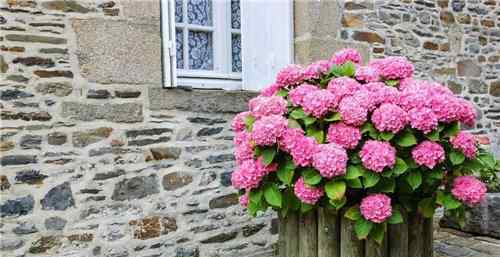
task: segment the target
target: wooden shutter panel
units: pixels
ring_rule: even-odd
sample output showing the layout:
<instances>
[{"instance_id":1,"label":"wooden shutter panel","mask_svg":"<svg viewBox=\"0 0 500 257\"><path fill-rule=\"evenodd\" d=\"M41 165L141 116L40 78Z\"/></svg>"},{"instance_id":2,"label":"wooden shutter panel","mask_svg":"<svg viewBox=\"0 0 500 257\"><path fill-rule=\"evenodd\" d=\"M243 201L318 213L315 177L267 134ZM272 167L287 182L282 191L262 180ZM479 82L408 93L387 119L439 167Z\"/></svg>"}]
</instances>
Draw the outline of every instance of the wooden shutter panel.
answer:
<instances>
[{"instance_id":1,"label":"wooden shutter panel","mask_svg":"<svg viewBox=\"0 0 500 257\"><path fill-rule=\"evenodd\" d=\"M161 0L161 25L162 47L162 52L163 86L166 87L176 87L176 57L175 34L175 5L174 0Z\"/></svg>"},{"instance_id":2,"label":"wooden shutter panel","mask_svg":"<svg viewBox=\"0 0 500 257\"><path fill-rule=\"evenodd\" d=\"M248 90L258 91L275 81L276 73L285 66L293 62L293 0L255 0L247 1L243 0L241 3L241 23L242 45L242 58L243 70L242 74L243 84L243 89Z\"/></svg>"}]
</instances>

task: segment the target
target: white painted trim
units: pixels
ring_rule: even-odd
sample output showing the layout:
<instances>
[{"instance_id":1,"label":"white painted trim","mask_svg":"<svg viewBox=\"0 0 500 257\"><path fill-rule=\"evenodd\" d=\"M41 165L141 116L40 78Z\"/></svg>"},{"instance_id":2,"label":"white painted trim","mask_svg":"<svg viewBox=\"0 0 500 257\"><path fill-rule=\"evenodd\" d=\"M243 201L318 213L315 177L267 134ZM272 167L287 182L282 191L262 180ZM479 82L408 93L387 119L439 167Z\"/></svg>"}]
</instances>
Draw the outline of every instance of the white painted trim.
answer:
<instances>
[{"instance_id":1,"label":"white painted trim","mask_svg":"<svg viewBox=\"0 0 500 257\"><path fill-rule=\"evenodd\" d=\"M197 78L179 77L177 82L179 87L180 86L195 88L212 89L235 90L241 90L242 86L242 83L240 79L233 80L229 79L209 78Z\"/></svg>"},{"instance_id":2,"label":"white painted trim","mask_svg":"<svg viewBox=\"0 0 500 257\"><path fill-rule=\"evenodd\" d=\"M176 72L176 60L175 39L174 12L175 6L174 0L161 0L160 4L161 6L161 18L162 58L162 80L163 87L175 87L177 79Z\"/></svg>"}]
</instances>

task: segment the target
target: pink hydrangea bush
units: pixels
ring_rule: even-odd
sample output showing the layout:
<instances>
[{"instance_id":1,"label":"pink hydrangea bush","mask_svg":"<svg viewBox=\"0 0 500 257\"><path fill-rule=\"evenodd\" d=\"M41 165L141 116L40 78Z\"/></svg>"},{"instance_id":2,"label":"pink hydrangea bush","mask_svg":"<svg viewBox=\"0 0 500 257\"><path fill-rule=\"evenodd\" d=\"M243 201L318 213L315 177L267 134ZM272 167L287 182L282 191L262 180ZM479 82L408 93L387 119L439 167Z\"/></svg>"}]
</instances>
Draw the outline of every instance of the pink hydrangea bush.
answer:
<instances>
[{"instance_id":1,"label":"pink hydrangea bush","mask_svg":"<svg viewBox=\"0 0 500 257\"><path fill-rule=\"evenodd\" d=\"M461 217L465 209L480 202L486 193L486 186L474 177L493 173L495 158L479 145L472 134L461 130L461 124L473 129L476 116L474 105L466 100L454 95L450 89L438 83L413 78L414 67L405 57L391 57L374 60L364 67L360 53L353 49L345 49L335 54L328 60L320 60L304 68L298 65L289 65L277 74L276 82L263 89L260 95L249 101L249 110L236 115L231 125L234 132L234 151L236 167L231 179L234 187L240 191L241 197L240 202L254 216L270 207L280 212L280 216L286 216L288 212L307 212L319 207L326 207L338 210L346 208L345 216L357 223L374 223L369 228L404 222L401 215L401 208L406 208L407 213L417 211L428 217L437 206L443 206L448 214L454 217ZM358 236L364 238L373 234L363 230Z\"/></svg>"}]
</instances>

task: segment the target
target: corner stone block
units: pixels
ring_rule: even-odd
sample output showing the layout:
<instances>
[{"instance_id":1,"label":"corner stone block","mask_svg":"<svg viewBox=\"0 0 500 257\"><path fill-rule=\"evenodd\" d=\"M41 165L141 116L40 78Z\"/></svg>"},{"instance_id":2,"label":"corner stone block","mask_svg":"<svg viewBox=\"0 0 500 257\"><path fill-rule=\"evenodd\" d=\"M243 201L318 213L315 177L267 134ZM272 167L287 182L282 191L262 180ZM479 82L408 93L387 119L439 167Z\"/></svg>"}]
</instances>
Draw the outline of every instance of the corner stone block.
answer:
<instances>
[{"instance_id":1,"label":"corner stone block","mask_svg":"<svg viewBox=\"0 0 500 257\"><path fill-rule=\"evenodd\" d=\"M73 19L72 25L77 37L78 53L78 57L82 75L92 82L107 84L114 83L139 84L161 84L162 77L161 68L161 45L160 24L159 20L141 20L141 23L137 22L112 20L96 19L83 20Z\"/></svg>"},{"instance_id":2,"label":"corner stone block","mask_svg":"<svg viewBox=\"0 0 500 257\"><path fill-rule=\"evenodd\" d=\"M143 108L142 104L136 103L108 104L91 104L76 102L63 102L61 116L65 118L69 118L82 121L92 121L100 119L120 123L128 123L143 122Z\"/></svg>"},{"instance_id":3,"label":"corner stone block","mask_svg":"<svg viewBox=\"0 0 500 257\"><path fill-rule=\"evenodd\" d=\"M359 51L365 64L370 60L370 50L368 45L361 43L357 43L344 41L332 38L328 39L311 38L306 40L295 40L295 59L296 63L304 64L308 64L314 61L321 59L330 59L332 54L333 53L347 47L355 49Z\"/></svg>"}]
</instances>

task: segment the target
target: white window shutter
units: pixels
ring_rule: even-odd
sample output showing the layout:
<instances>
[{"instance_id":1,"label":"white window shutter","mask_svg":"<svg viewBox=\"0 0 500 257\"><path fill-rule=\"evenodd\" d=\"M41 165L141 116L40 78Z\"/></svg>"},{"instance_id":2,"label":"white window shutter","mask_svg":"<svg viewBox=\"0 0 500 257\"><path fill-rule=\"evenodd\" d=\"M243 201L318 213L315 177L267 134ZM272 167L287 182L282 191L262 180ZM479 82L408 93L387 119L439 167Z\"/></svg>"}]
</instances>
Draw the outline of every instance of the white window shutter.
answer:
<instances>
[{"instance_id":1,"label":"white window shutter","mask_svg":"<svg viewBox=\"0 0 500 257\"><path fill-rule=\"evenodd\" d=\"M251 0L249 1L241 1L242 60L243 68L242 76L243 84L243 89L257 91L274 82L277 72L285 66L293 62L293 0Z\"/></svg>"},{"instance_id":2,"label":"white window shutter","mask_svg":"<svg viewBox=\"0 0 500 257\"><path fill-rule=\"evenodd\" d=\"M175 5L174 0L161 0L161 29L162 45L163 87L176 87L176 57L175 34Z\"/></svg>"}]
</instances>

